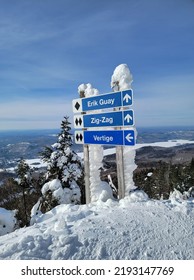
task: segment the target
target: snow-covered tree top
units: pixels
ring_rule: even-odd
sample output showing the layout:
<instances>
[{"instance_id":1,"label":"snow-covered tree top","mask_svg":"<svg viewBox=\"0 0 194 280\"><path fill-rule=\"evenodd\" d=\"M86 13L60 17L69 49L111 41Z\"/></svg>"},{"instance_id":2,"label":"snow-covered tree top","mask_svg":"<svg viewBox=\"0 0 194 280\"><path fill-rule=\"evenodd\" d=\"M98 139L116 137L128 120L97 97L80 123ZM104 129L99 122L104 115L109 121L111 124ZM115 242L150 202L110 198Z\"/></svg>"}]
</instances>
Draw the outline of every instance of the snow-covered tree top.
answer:
<instances>
[{"instance_id":1,"label":"snow-covered tree top","mask_svg":"<svg viewBox=\"0 0 194 280\"><path fill-rule=\"evenodd\" d=\"M131 84L133 80L132 75L127 65L125 64L121 64L117 66L114 71L111 80L111 87L114 91L125 90L130 89L131 88Z\"/></svg>"}]
</instances>

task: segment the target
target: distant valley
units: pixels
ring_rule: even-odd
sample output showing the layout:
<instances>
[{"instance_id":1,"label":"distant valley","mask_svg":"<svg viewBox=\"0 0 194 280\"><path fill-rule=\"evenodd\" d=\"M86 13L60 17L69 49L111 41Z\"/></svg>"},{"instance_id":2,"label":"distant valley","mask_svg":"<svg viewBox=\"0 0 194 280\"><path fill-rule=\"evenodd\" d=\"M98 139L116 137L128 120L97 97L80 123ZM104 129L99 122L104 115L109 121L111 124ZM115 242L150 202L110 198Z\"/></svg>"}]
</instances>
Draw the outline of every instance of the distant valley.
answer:
<instances>
[{"instance_id":1,"label":"distant valley","mask_svg":"<svg viewBox=\"0 0 194 280\"><path fill-rule=\"evenodd\" d=\"M138 168L150 168L154 167L156 163L161 162L169 163L174 164L181 164L185 165L191 162L192 158L194 158L194 144L185 144L183 145L179 145L171 147L164 147L146 146L136 150L136 163L138 166ZM107 165L111 163L112 166L116 166L116 156L115 154L111 154L104 157L104 161Z\"/></svg>"},{"instance_id":2,"label":"distant valley","mask_svg":"<svg viewBox=\"0 0 194 280\"><path fill-rule=\"evenodd\" d=\"M38 158L39 154L42 150L44 146L49 146L55 143L56 139L57 131L50 131L36 131L2 132L0 134L0 169L4 169L14 167L21 158L25 159L29 159Z\"/></svg>"},{"instance_id":3,"label":"distant valley","mask_svg":"<svg viewBox=\"0 0 194 280\"><path fill-rule=\"evenodd\" d=\"M45 146L49 146L55 143L57 139L58 130L46 130L41 131L37 130L37 131L0 132L0 169L3 170L7 168L14 167L18 164L17 163L21 158L26 159L34 159L39 157L39 153L42 151ZM144 147L138 150L137 151L136 160L138 165L143 166L144 164L148 164L152 165L156 161L162 160L163 161L171 161L174 163L181 161L182 163L187 162L194 156L194 145L189 145L177 146L171 148L149 147ZM194 140L194 129L188 128L181 129L165 128L161 129L157 128L142 128L138 130L138 134L137 143L151 143L179 139ZM73 148L76 152L82 151L82 145L74 145Z\"/></svg>"},{"instance_id":4,"label":"distant valley","mask_svg":"<svg viewBox=\"0 0 194 280\"><path fill-rule=\"evenodd\" d=\"M137 167L134 173L134 180L135 184L147 192L150 197L159 199L162 192L167 199L170 190L177 186L183 183L187 190L192 183L193 177L188 177L187 172L192 160L194 157L194 129L163 129L153 128L151 129L138 129L136 156L135 160ZM0 133L0 185L4 184L5 180L10 177L14 178L17 175L14 173L14 169L18 164L19 160L23 158L32 166L34 166L39 173L45 170L40 163L38 159L40 157L39 153L43 150L45 146L50 146L56 142L58 131L49 130L47 131L35 131L12 133ZM105 152L103 163L104 168L101 173L101 179L107 181L107 175L111 175L114 185L117 186L116 159L115 152L109 154ZM182 177L180 178L176 176L181 181L175 182L166 190L161 187L159 189L155 187L149 190L147 184L148 180L147 174L154 174L148 179L152 181L149 186L154 185L161 180L162 186L166 187L170 181L165 183L163 176L167 178L174 173L174 168L170 165L180 165ZM83 146L81 145L73 145L72 149L77 152L82 152ZM179 144L179 139L186 140L186 142L192 141L191 143L183 144ZM171 148L167 142L170 140L172 144ZM163 142L159 147L158 142ZM107 146L103 149L112 148ZM158 171L160 174L160 178L158 178ZM171 173L166 174L166 170ZM155 142L157 145L153 146Z\"/></svg>"}]
</instances>

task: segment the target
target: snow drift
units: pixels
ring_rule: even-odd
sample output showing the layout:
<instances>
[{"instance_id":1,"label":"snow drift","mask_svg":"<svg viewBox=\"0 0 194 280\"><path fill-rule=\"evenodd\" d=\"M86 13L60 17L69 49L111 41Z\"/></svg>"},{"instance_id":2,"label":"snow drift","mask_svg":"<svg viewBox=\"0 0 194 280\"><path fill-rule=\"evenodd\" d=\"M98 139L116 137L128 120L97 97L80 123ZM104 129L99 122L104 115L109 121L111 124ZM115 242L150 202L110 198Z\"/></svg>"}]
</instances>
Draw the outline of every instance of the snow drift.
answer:
<instances>
[{"instance_id":1,"label":"snow drift","mask_svg":"<svg viewBox=\"0 0 194 280\"><path fill-rule=\"evenodd\" d=\"M27 228L20 229L4 236L0 237L0 259L13 259L32 260L36 259L55 260L100 260L104 259L108 260L135 259L162 259L166 260L173 259L186 259L184 260L194 259L194 200L182 200L174 198L170 200L162 201L149 200L144 192L140 191L136 191L118 202L110 199L105 202L100 201L87 205L60 205L38 218L36 224Z\"/></svg>"}]
</instances>

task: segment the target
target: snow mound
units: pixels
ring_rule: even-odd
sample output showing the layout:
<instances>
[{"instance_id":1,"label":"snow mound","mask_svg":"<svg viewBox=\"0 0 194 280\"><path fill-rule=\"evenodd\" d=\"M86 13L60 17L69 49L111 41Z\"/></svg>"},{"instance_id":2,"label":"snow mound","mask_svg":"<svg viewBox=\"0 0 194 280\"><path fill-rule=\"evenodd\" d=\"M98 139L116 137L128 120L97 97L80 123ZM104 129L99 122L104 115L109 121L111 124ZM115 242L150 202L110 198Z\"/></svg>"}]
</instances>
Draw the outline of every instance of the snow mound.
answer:
<instances>
[{"instance_id":1,"label":"snow mound","mask_svg":"<svg viewBox=\"0 0 194 280\"><path fill-rule=\"evenodd\" d=\"M14 231L17 221L16 217L15 219L16 211L7 210L3 208L0 208L0 236L4 235L13 231Z\"/></svg>"},{"instance_id":2,"label":"snow mound","mask_svg":"<svg viewBox=\"0 0 194 280\"><path fill-rule=\"evenodd\" d=\"M72 202L79 201L81 195L79 186L78 186L76 182L74 181L71 182L70 188L63 188L60 180L58 179L53 179L53 180L48 182L44 184L41 191L43 195L47 195L45 194L50 190L55 198L59 201L60 204L68 204Z\"/></svg>"},{"instance_id":3,"label":"snow mound","mask_svg":"<svg viewBox=\"0 0 194 280\"><path fill-rule=\"evenodd\" d=\"M130 197L117 201L109 199L105 202L99 201L86 205L60 205L38 218L36 224L29 227L17 230L9 234L0 237L0 259L15 259L32 260L36 259L57 260L100 260L104 259L108 260L135 259L162 259L166 260L173 259L194 259L194 200L169 200L163 201L149 200L143 192L139 191L131 192Z\"/></svg>"},{"instance_id":4,"label":"snow mound","mask_svg":"<svg viewBox=\"0 0 194 280\"><path fill-rule=\"evenodd\" d=\"M144 191L140 190L137 190L130 192L128 197L125 197L125 200L129 201L130 203L133 202L141 202L146 201L148 200L148 196Z\"/></svg>"}]
</instances>

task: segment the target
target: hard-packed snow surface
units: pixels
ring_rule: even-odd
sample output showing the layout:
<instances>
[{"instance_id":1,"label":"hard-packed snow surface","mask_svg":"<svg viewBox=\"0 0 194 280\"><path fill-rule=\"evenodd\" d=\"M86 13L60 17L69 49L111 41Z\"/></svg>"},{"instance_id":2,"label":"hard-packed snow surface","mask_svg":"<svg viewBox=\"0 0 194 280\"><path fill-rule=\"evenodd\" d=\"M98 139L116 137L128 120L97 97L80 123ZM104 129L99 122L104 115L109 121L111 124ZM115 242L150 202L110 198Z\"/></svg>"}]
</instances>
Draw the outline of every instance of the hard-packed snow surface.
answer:
<instances>
[{"instance_id":1,"label":"hard-packed snow surface","mask_svg":"<svg viewBox=\"0 0 194 280\"><path fill-rule=\"evenodd\" d=\"M109 259L194 259L194 200L182 200L178 195L172 195L171 199L164 201L149 200L143 191L134 191L127 197L119 202L110 199L105 202L100 201L87 205L61 205L39 217L36 223L32 226L17 230L9 234L0 237L0 259L75 259L73 260Z\"/></svg>"}]
</instances>

